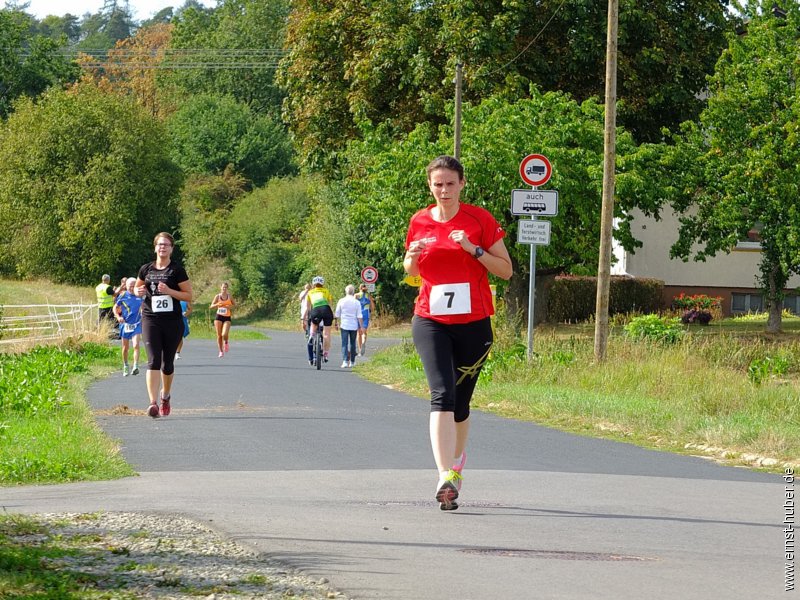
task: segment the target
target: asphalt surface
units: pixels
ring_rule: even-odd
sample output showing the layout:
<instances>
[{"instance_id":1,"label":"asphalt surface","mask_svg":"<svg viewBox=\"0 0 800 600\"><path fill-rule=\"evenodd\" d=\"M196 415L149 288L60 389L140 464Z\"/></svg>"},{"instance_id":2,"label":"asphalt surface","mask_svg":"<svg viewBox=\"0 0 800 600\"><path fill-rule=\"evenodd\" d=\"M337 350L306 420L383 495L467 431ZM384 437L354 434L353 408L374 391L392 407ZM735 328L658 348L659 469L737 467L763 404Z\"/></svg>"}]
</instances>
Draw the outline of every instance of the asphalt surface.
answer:
<instances>
[{"instance_id":1,"label":"asphalt surface","mask_svg":"<svg viewBox=\"0 0 800 600\"><path fill-rule=\"evenodd\" d=\"M363 380L340 365L335 337L331 361L319 372L307 365L301 334L269 331L270 340L234 343L229 354L219 360L213 341L188 339L176 372L171 416L154 420L143 415L147 404L144 376L122 378L121 372L91 386L88 395L102 429L121 442L123 454L140 476L109 482L0 488L0 505L10 512L141 511L185 515L207 523L228 536L315 576L327 577L333 586L356 599L641 599L761 599L793 597L784 590L784 481L778 476L718 465L705 459L644 450L631 445L584 437L474 412L460 510L442 513L433 499L437 477L428 441L428 402ZM391 342L372 338L367 353Z\"/></svg>"}]
</instances>

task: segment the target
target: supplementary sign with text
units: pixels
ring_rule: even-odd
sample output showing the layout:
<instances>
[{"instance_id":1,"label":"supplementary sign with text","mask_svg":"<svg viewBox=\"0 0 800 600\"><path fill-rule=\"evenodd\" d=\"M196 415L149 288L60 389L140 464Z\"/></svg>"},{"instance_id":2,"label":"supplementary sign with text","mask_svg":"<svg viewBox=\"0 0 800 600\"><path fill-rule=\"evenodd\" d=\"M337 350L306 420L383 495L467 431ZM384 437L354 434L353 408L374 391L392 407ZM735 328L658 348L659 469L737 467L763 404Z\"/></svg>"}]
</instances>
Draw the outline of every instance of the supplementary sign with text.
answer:
<instances>
[{"instance_id":1,"label":"supplementary sign with text","mask_svg":"<svg viewBox=\"0 0 800 600\"><path fill-rule=\"evenodd\" d=\"M527 220L518 220L518 231L517 242L522 244L545 245L549 245L550 241L551 227L550 221Z\"/></svg>"},{"instance_id":2,"label":"supplementary sign with text","mask_svg":"<svg viewBox=\"0 0 800 600\"><path fill-rule=\"evenodd\" d=\"M511 211L513 215L548 216L556 216L558 213L558 191L552 190L535 190L517 189L512 191L512 198Z\"/></svg>"}]
</instances>

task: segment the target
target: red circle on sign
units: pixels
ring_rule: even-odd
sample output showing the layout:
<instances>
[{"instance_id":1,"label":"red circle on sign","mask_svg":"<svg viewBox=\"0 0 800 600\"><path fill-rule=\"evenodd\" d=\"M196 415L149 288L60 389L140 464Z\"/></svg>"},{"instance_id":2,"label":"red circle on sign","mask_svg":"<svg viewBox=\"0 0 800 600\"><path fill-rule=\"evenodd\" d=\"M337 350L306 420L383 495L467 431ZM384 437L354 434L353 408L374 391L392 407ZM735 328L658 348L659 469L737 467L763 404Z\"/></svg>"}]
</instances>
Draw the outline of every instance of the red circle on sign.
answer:
<instances>
[{"instance_id":1,"label":"red circle on sign","mask_svg":"<svg viewBox=\"0 0 800 600\"><path fill-rule=\"evenodd\" d=\"M362 269L361 276L362 281L366 283L375 283L378 279L378 272L376 268L371 266L369 266Z\"/></svg>"},{"instance_id":2,"label":"red circle on sign","mask_svg":"<svg viewBox=\"0 0 800 600\"><path fill-rule=\"evenodd\" d=\"M521 161L519 169L520 175L523 181L529 185L536 187L544 184L551 178L552 172L552 168L551 164L547 158L540 154L530 154Z\"/></svg>"}]
</instances>

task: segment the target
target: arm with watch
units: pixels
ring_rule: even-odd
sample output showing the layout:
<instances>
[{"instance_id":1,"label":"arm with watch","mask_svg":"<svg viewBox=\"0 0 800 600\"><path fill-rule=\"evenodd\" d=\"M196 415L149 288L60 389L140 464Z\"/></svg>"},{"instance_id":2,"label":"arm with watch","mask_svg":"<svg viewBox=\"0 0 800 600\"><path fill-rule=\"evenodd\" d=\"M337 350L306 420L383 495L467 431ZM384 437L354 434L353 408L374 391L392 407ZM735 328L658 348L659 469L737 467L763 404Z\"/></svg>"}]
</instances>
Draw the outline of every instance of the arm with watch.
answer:
<instances>
[{"instance_id":1,"label":"arm with watch","mask_svg":"<svg viewBox=\"0 0 800 600\"><path fill-rule=\"evenodd\" d=\"M510 279L513 272L511 260L502 238L498 240L489 248L485 249L478 245L472 243L463 230L454 230L449 234L450 239L459 244L463 250L467 252L482 264L492 274L506 280Z\"/></svg>"}]
</instances>

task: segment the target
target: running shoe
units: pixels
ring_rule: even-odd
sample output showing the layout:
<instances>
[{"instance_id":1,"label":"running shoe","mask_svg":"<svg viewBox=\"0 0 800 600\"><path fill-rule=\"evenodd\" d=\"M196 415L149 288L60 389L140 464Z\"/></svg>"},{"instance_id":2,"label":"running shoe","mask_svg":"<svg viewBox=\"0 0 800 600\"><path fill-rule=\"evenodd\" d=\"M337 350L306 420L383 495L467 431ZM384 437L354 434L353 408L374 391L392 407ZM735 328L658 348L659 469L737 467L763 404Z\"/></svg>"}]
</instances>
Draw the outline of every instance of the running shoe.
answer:
<instances>
[{"instance_id":1,"label":"running shoe","mask_svg":"<svg viewBox=\"0 0 800 600\"><path fill-rule=\"evenodd\" d=\"M180 353L176 352L175 359L176 360L180 360L181 358Z\"/></svg>"},{"instance_id":2,"label":"running shoe","mask_svg":"<svg viewBox=\"0 0 800 600\"><path fill-rule=\"evenodd\" d=\"M462 477L459 473L451 469L448 474L440 479L435 497L437 501L446 506L441 510L452 510L452 506L459 495L459 483Z\"/></svg>"},{"instance_id":3,"label":"running shoe","mask_svg":"<svg viewBox=\"0 0 800 600\"><path fill-rule=\"evenodd\" d=\"M461 455L458 461L454 462L451 469L460 475L461 474L466 462L466 454L464 450ZM462 483L462 477L457 482L457 489L460 491Z\"/></svg>"},{"instance_id":4,"label":"running shoe","mask_svg":"<svg viewBox=\"0 0 800 600\"><path fill-rule=\"evenodd\" d=\"M219 358L223 358L224 354L223 352L219 352L218 357Z\"/></svg>"},{"instance_id":5,"label":"running shoe","mask_svg":"<svg viewBox=\"0 0 800 600\"><path fill-rule=\"evenodd\" d=\"M450 511L457 510L459 506L457 502L453 501L448 505L441 503L439 505L440 510L445 511Z\"/></svg>"},{"instance_id":6,"label":"running shoe","mask_svg":"<svg viewBox=\"0 0 800 600\"><path fill-rule=\"evenodd\" d=\"M131 372L132 375L137 375L139 374L139 370L138 365L135 364Z\"/></svg>"},{"instance_id":7,"label":"running shoe","mask_svg":"<svg viewBox=\"0 0 800 600\"><path fill-rule=\"evenodd\" d=\"M224 352L227 353L230 351L229 342L225 341L227 342L224 342Z\"/></svg>"},{"instance_id":8,"label":"running shoe","mask_svg":"<svg viewBox=\"0 0 800 600\"><path fill-rule=\"evenodd\" d=\"M308 361L309 365L310 366L314 367L314 360L310 360Z\"/></svg>"},{"instance_id":9,"label":"running shoe","mask_svg":"<svg viewBox=\"0 0 800 600\"><path fill-rule=\"evenodd\" d=\"M165 397L161 396L161 403L160 414L163 416L168 416L171 411L170 402L172 396L168 395Z\"/></svg>"},{"instance_id":10,"label":"running shoe","mask_svg":"<svg viewBox=\"0 0 800 600\"><path fill-rule=\"evenodd\" d=\"M348 362L344 360L340 367L341 368L346 368L350 366Z\"/></svg>"},{"instance_id":11,"label":"running shoe","mask_svg":"<svg viewBox=\"0 0 800 600\"><path fill-rule=\"evenodd\" d=\"M323 360L326 364L328 361L328 352L323 352Z\"/></svg>"},{"instance_id":12,"label":"running shoe","mask_svg":"<svg viewBox=\"0 0 800 600\"><path fill-rule=\"evenodd\" d=\"M128 365L124 365L123 370L123 377L127 377L130 373Z\"/></svg>"},{"instance_id":13,"label":"running shoe","mask_svg":"<svg viewBox=\"0 0 800 600\"><path fill-rule=\"evenodd\" d=\"M148 409L148 415L153 418L158 418L159 416L159 409L157 405L155 404L151 404Z\"/></svg>"}]
</instances>

